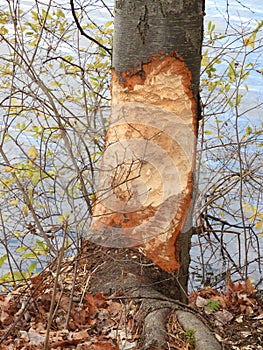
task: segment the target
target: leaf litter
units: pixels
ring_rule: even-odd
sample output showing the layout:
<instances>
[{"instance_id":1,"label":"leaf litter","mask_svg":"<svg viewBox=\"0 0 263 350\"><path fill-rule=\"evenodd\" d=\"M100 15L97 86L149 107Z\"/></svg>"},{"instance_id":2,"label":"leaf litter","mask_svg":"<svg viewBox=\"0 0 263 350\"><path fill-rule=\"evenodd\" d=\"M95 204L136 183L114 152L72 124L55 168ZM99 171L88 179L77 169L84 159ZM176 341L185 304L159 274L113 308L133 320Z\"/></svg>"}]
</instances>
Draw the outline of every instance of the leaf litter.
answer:
<instances>
[{"instance_id":1,"label":"leaf litter","mask_svg":"<svg viewBox=\"0 0 263 350\"><path fill-rule=\"evenodd\" d=\"M53 290L55 266L51 266L25 283L18 286L9 292L0 294L0 350L41 350L45 348L48 321L50 317L52 298L56 301L52 314L52 322L48 337L48 349L105 350L135 350L140 349L140 342L143 331L143 321L140 315L140 300L122 298L123 294L121 290L117 293L107 296L101 292L93 295L88 291L90 275L85 264L85 258L80 259L74 273L74 258L66 259L61 270L58 286L55 295ZM189 297L189 304L206 322L208 327L213 330L223 349L244 350L263 350L263 298L249 280L241 282L235 282L229 281L221 292L210 287L206 287L202 290L192 292ZM187 332L181 327L176 318L175 313L171 312L167 324L167 349L194 350L194 330Z\"/></svg>"}]
</instances>

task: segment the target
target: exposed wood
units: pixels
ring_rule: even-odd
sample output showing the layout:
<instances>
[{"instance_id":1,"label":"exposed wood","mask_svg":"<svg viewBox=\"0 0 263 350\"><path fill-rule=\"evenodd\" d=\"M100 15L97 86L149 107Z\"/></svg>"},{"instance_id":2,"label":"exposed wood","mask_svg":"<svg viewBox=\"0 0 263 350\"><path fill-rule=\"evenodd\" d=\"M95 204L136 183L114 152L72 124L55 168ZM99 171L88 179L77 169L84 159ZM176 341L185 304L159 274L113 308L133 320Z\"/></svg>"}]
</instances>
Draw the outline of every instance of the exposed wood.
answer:
<instances>
[{"instance_id":1,"label":"exposed wood","mask_svg":"<svg viewBox=\"0 0 263 350\"><path fill-rule=\"evenodd\" d=\"M146 255L168 272L179 267L175 251L175 242L184 222L191 201L192 185L192 174L195 156L196 124L196 104L190 89L191 75L183 61L172 54L161 58L157 57L147 64L143 65L143 78L138 74L134 74L130 78L126 72L125 83L120 82L117 75L113 73L112 92L112 110L110 127L107 134L107 142L100 177L99 201L95 206L93 226L102 236L102 242L112 247L139 246L144 245L143 249Z\"/></svg>"}]
</instances>

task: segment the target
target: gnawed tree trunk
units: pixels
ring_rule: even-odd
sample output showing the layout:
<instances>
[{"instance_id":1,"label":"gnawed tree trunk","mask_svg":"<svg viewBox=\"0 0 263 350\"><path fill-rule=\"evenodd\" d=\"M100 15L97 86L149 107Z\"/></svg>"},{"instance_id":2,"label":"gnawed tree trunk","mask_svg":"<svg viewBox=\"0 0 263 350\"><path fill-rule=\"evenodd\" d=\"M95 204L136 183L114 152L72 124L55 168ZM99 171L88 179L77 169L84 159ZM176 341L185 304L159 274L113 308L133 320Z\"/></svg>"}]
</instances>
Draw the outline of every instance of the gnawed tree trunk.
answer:
<instances>
[{"instance_id":1,"label":"gnawed tree trunk","mask_svg":"<svg viewBox=\"0 0 263 350\"><path fill-rule=\"evenodd\" d=\"M193 172L195 163L198 110L198 95L201 53L203 12L203 0L116 0L115 10L112 82L112 106L110 124L107 134L106 145L101 168L98 193L91 226L92 232L90 237L93 242L112 247L136 247L155 263L168 273L175 270L180 281L180 270L187 274L189 259L189 242L190 236L179 239L191 202L193 187ZM187 278L183 278L183 288L186 287Z\"/></svg>"}]
</instances>

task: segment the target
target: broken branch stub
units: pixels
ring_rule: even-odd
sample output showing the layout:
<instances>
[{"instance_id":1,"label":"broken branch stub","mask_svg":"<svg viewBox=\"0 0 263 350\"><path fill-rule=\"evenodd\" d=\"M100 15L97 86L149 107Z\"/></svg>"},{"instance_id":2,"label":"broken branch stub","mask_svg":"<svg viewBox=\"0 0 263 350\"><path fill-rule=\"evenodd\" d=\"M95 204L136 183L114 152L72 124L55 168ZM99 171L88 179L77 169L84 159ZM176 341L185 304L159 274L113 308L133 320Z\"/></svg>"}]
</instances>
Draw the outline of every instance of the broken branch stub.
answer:
<instances>
[{"instance_id":1,"label":"broken branch stub","mask_svg":"<svg viewBox=\"0 0 263 350\"><path fill-rule=\"evenodd\" d=\"M152 260L167 272L179 268L175 248L177 238L183 225L191 202L192 186L192 176L196 153L196 103L190 88L191 80L191 74L182 59L172 53L163 57L156 56L148 63L142 64L142 70L137 73L129 72L123 73L121 80L113 70L112 89L112 106L110 124L106 138L106 145L101 165L98 192L93 214L89 239L95 243L112 247L138 247Z\"/></svg>"}]
</instances>

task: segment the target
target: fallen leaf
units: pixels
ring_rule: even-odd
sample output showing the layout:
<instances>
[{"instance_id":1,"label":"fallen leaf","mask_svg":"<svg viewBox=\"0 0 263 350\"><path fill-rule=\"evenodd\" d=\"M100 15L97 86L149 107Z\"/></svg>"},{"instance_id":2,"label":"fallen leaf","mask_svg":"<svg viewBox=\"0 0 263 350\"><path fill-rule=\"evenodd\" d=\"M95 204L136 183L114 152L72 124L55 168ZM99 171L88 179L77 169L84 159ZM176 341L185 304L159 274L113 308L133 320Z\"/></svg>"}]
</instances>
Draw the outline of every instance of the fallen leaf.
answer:
<instances>
[{"instance_id":1,"label":"fallen leaf","mask_svg":"<svg viewBox=\"0 0 263 350\"><path fill-rule=\"evenodd\" d=\"M117 302L109 301L108 304L108 310L111 316L111 317L115 317L116 316L121 312L122 306L121 304Z\"/></svg>"},{"instance_id":2,"label":"fallen leaf","mask_svg":"<svg viewBox=\"0 0 263 350\"><path fill-rule=\"evenodd\" d=\"M241 335L245 338L246 338L252 335L252 333L248 331L241 331Z\"/></svg>"},{"instance_id":3,"label":"fallen leaf","mask_svg":"<svg viewBox=\"0 0 263 350\"><path fill-rule=\"evenodd\" d=\"M216 321L220 323L222 325L226 324L231 321L234 317L232 313L226 310L221 310L223 311L219 311L215 312L214 316L215 316Z\"/></svg>"},{"instance_id":4,"label":"fallen leaf","mask_svg":"<svg viewBox=\"0 0 263 350\"><path fill-rule=\"evenodd\" d=\"M41 334L36 333L35 331L30 329L28 332L28 337L31 344L32 345L39 345L43 343L44 343L45 339L45 337L40 335Z\"/></svg>"},{"instance_id":5,"label":"fallen leaf","mask_svg":"<svg viewBox=\"0 0 263 350\"><path fill-rule=\"evenodd\" d=\"M205 307L208 303L207 299L204 298L200 296L197 296L195 304L196 304L196 306L201 308Z\"/></svg>"},{"instance_id":6,"label":"fallen leaf","mask_svg":"<svg viewBox=\"0 0 263 350\"><path fill-rule=\"evenodd\" d=\"M234 320L238 323L242 323L243 321L244 316L242 315L241 315Z\"/></svg>"},{"instance_id":7,"label":"fallen leaf","mask_svg":"<svg viewBox=\"0 0 263 350\"><path fill-rule=\"evenodd\" d=\"M110 342L97 342L91 345L90 350L119 350L119 346L115 346Z\"/></svg>"}]
</instances>

